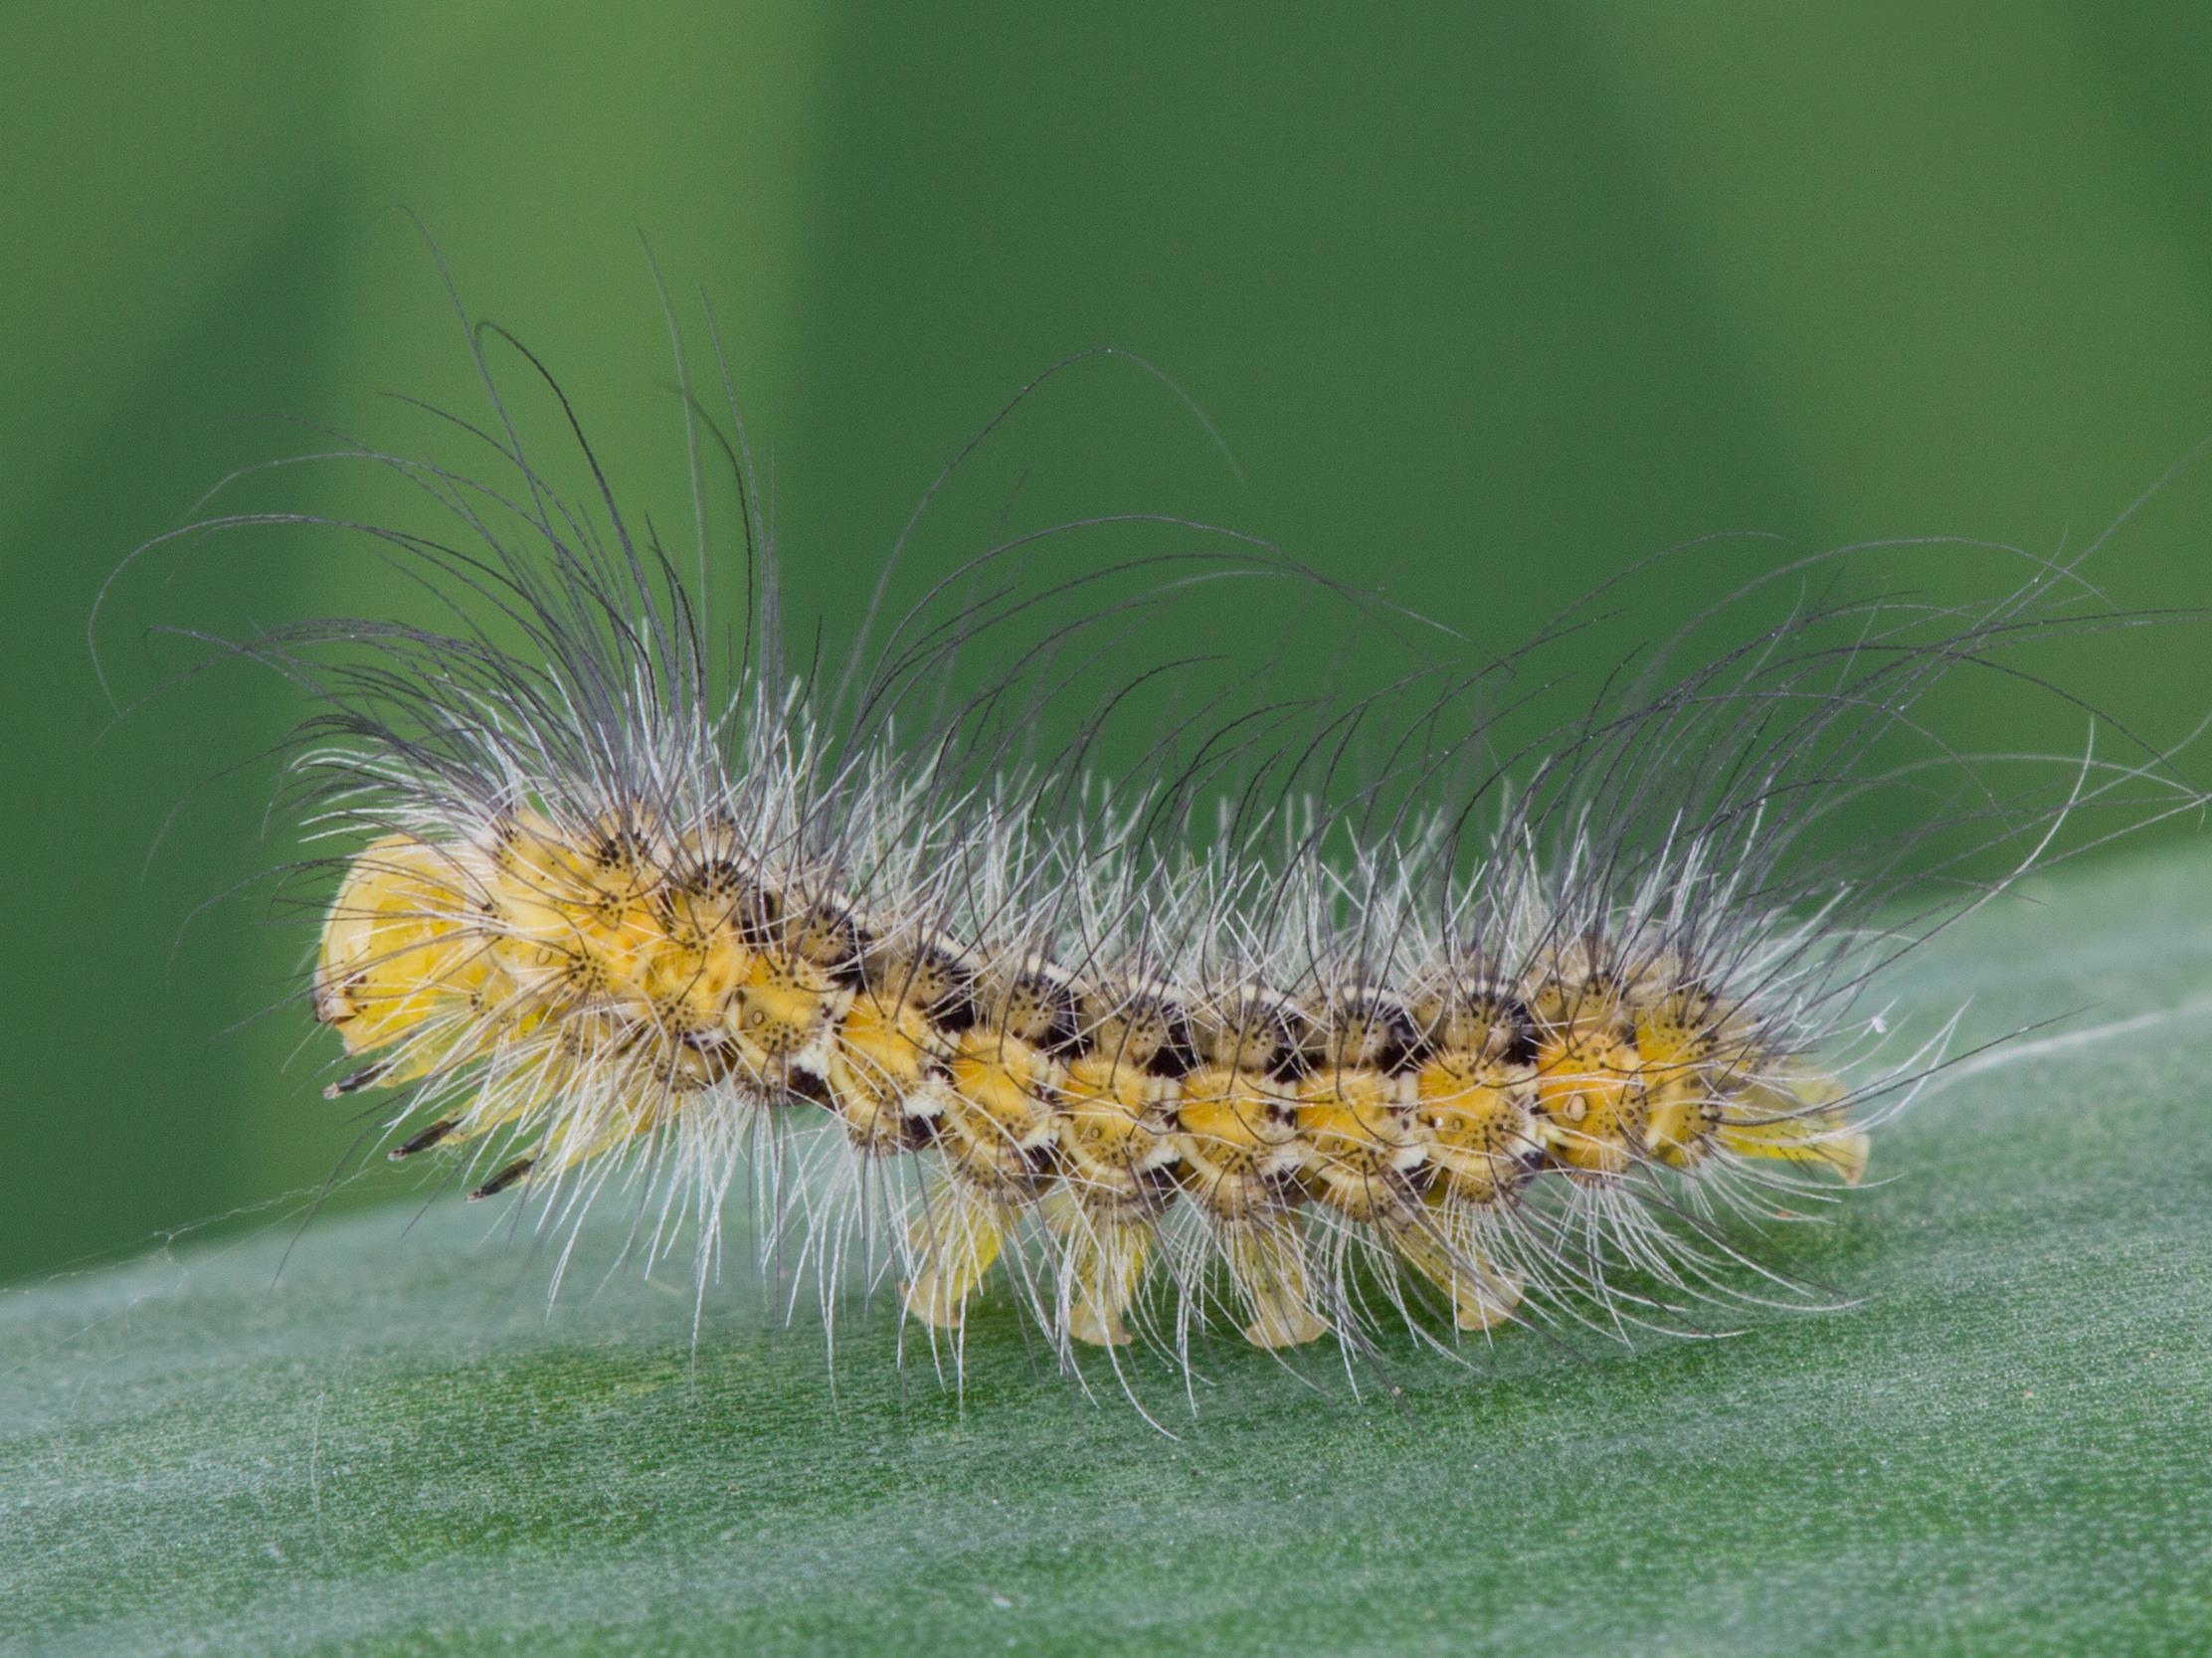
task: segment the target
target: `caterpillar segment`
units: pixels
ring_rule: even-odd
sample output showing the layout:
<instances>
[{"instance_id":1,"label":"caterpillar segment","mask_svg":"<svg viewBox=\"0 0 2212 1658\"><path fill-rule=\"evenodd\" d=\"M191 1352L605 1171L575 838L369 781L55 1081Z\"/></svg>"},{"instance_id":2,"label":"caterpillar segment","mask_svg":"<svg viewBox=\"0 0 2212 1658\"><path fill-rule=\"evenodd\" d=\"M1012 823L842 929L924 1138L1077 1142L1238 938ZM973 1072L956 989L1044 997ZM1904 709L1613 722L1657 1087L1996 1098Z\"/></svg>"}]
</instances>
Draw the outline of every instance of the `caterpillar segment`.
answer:
<instances>
[{"instance_id":1,"label":"caterpillar segment","mask_svg":"<svg viewBox=\"0 0 2212 1658\"><path fill-rule=\"evenodd\" d=\"M1643 994L1632 998L1633 1038L1646 1105L1645 1131L1648 1153L1666 1168L1690 1168L1708 1156L1722 1120L1726 1096L1741 1089L1740 1063L1754 1051L1754 1038L1746 1021L1730 1011L1711 990L1696 982L1682 962L1667 959L1642 975Z\"/></svg>"},{"instance_id":2,"label":"caterpillar segment","mask_svg":"<svg viewBox=\"0 0 2212 1658\"><path fill-rule=\"evenodd\" d=\"M1515 1317L1532 1289L1498 1260L1520 1203L1548 1176L1573 1190L1724 1157L1780 1161L1856 1182L1867 1152L1842 1088L1670 951L1631 963L1595 932L1528 950L1518 970L1481 957L1407 976L1404 992L1364 983L1289 999L1256 976L1189 991L1114 972L1073 977L1037 951L999 950L934 932L880 927L821 872L771 871L745 855L725 827L657 836L632 812L575 823L515 812L477 842L382 835L351 861L326 916L314 981L315 1012L366 1064L336 1088L413 1085L431 1121L392 1155L508 1137L514 1152L471 1196L545 1180L674 1124L709 1090L730 1089L766 1108L813 1101L862 1157L921 1156L928 1165L902 1231L905 1311L933 1329L958 1330L973 1296L1016 1238L1041 1236L1050 1258L1049 1322L1058 1341L1107 1348L1129 1343L1172 1210L1193 1215L1249 1343L1282 1350L1340 1333L1342 1291L1316 1265L1315 1227L1367 1236L1442 1294L1458 1329L1481 1332Z\"/></svg>"},{"instance_id":3,"label":"caterpillar segment","mask_svg":"<svg viewBox=\"0 0 2212 1658\"><path fill-rule=\"evenodd\" d=\"M1302 1011L1306 1050L1294 1082L1294 1118L1304 1159L1305 1191L1314 1199L1360 1225L1384 1226L1408 1216L1419 1199L1419 1175L1427 1162L1428 1131L1419 1119L1411 1074L1412 1029L1405 1011L1376 992L1361 991L1319 1001Z\"/></svg>"},{"instance_id":4,"label":"caterpillar segment","mask_svg":"<svg viewBox=\"0 0 2212 1658\"><path fill-rule=\"evenodd\" d=\"M1811 1066L1787 1059L1778 1062L1775 1074L1750 1080L1719 1105L1715 1112L1714 1143L1738 1156L1823 1168L1846 1185L1860 1184L1869 1165L1869 1135L1851 1119L1844 1088L1835 1078Z\"/></svg>"},{"instance_id":5,"label":"caterpillar segment","mask_svg":"<svg viewBox=\"0 0 2212 1658\"><path fill-rule=\"evenodd\" d=\"M1059 1087L1055 1148L1060 1181L1045 1211L1062 1264L1059 1275L1065 1305L1055 1322L1072 1341L1095 1346L1122 1346L1133 1340L1124 1320L1142 1285L1158 1227L1175 1196L1174 1104L1191 1060L1188 1020L1180 1007L1157 994L1110 983L1079 998L1076 1046Z\"/></svg>"},{"instance_id":6,"label":"caterpillar segment","mask_svg":"<svg viewBox=\"0 0 2212 1658\"><path fill-rule=\"evenodd\" d=\"M1620 1176L1647 1157L1649 1098L1638 1051L1632 991L1602 939L1584 936L1542 952L1524 997L1535 1028L1536 1120L1548 1163L1578 1179L1599 1180Z\"/></svg>"},{"instance_id":7,"label":"caterpillar segment","mask_svg":"<svg viewBox=\"0 0 2212 1658\"><path fill-rule=\"evenodd\" d=\"M930 1023L924 1008L868 985L855 993L830 1047L826 1070L826 1100L857 1152L871 1158L918 1150L935 1136L938 1124L954 1105L951 1063L954 1042Z\"/></svg>"},{"instance_id":8,"label":"caterpillar segment","mask_svg":"<svg viewBox=\"0 0 2212 1658\"><path fill-rule=\"evenodd\" d=\"M1044 965L1031 960L1005 972L988 972L975 984L975 1019L953 1039L945 1108L936 1121L935 1143L947 1177L907 1232L911 1276L904 1291L907 1312L938 1328L956 1329L964 1319L967 1300L995 1262L1020 1214L1050 1184L1057 1092L1067 1070L1060 1053L1070 1038L1074 999L1069 987Z\"/></svg>"},{"instance_id":9,"label":"caterpillar segment","mask_svg":"<svg viewBox=\"0 0 2212 1658\"><path fill-rule=\"evenodd\" d=\"M523 1013L524 1006L480 920L487 906L486 867L467 847L434 846L397 833L377 838L354 859L326 917L311 990L316 1018L338 1030L349 1054L382 1053L382 1057L328 1087L332 1098L367 1087L407 1084L482 1056L506 1013Z\"/></svg>"},{"instance_id":10,"label":"caterpillar segment","mask_svg":"<svg viewBox=\"0 0 2212 1658\"><path fill-rule=\"evenodd\" d=\"M1423 1039L1411 1082L1416 1117L1425 1132L1428 1179L1419 1223L1405 1228L1393 1241L1400 1256L1447 1295L1459 1329L1485 1330L1509 1318L1522 1301L1522 1284L1495 1266L1485 1245L1491 1214L1514 1203L1543 1163L1546 1151L1538 1130L1534 1026L1527 1009L1513 989L1486 975L1470 987L1453 977L1431 986L1411 1012Z\"/></svg>"},{"instance_id":11,"label":"caterpillar segment","mask_svg":"<svg viewBox=\"0 0 2212 1658\"><path fill-rule=\"evenodd\" d=\"M958 948L943 938L868 933L856 927L857 982L828 1050L821 1101L837 1117L854 1151L867 1158L917 1151L935 1139L940 1123L955 1106L952 1065L960 1033L974 1019L973 972Z\"/></svg>"},{"instance_id":12,"label":"caterpillar segment","mask_svg":"<svg viewBox=\"0 0 2212 1658\"><path fill-rule=\"evenodd\" d=\"M1299 1065L1292 1005L1261 986L1244 986L1199 1001L1193 1018L1196 1065L1183 1079L1174 1111L1180 1185L1200 1209L1244 1314L1243 1339L1264 1349L1293 1348L1321 1339L1331 1328L1316 1310L1316 1288L1297 1209L1306 1159L1293 1097L1279 1078Z\"/></svg>"}]
</instances>

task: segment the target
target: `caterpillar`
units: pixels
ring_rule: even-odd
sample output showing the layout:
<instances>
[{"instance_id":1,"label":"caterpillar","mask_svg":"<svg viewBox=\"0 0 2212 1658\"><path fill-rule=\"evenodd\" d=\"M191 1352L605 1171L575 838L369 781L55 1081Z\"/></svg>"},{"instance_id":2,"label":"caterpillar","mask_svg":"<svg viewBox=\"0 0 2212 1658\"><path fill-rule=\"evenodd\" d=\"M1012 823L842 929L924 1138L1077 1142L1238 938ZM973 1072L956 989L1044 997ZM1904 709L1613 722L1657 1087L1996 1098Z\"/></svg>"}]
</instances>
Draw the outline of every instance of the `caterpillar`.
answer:
<instances>
[{"instance_id":1,"label":"caterpillar","mask_svg":"<svg viewBox=\"0 0 2212 1658\"><path fill-rule=\"evenodd\" d=\"M840 669L787 661L773 537L733 395L708 408L669 309L693 478L693 562L629 513L550 372L457 302L491 418L451 423L493 471L348 445L324 457L382 467L432 511L434 530L246 511L204 517L179 534L323 525L365 536L449 608L444 627L344 618L295 624L235 645L314 697L288 769L301 824L338 850L295 871L323 881L306 1002L347 1059L328 1096L368 1096L393 1159L444 1159L473 1198L531 1202L557 1227L620 1190L652 1258L694 1236L704 1301L733 1186L753 1183L762 1236L820 1283L826 1322L854 1287L881 1290L956 1377L975 1305L1005 1294L1069 1376L1149 1347L1189 1378L1205 1341L1372 1357L1401 1337L1450 1353L1509 1333L1697 1328L1705 1307L1801 1291L1758 1243L1864 1177L1871 1134L1942 1066L1948 1019L1901 1045L1881 988L1890 966L2042 860L2200 803L2152 744L2133 760L1960 757L1923 719L1945 678L1981 668L2039 686L2012 654L2077 630L2151 621L2096 608L2078 563L1996 552L2026 570L1978 606L1852 591L1853 549L1779 560L1688 626L1616 664L1573 721L1532 725L1523 688L1578 649L1587 600L1508 655L1454 667L1448 639L1233 530L1162 513L1109 513L998 537L955 564L906 618L878 631L874 601ZM1231 576L1334 606L1384 643L1385 684L1341 692L1252 680L1167 707L1141 694L1170 664L1129 662L1149 606L1213 604ZM493 351L556 402L585 490L563 494L524 438ZM744 555L739 645L716 651L710 576ZM724 458L741 518L731 546L710 531L700 453ZM932 485L884 567L967 457L1074 359L1024 388ZM1141 708L1138 759L1108 771L1102 731L1122 703ZM1181 539L1167 554L1096 553L1099 535L1140 525ZM1901 828L1867 835L1855 816L1881 794L1909 803ZM1083 703L1072 740L1038 745L1051 699ZM1029 634L1043 592L1084 614ZM1699 639L1735 628L1722 648L1678 666ZM1446 646L1441 664L1403 645L1407 631Z\"/></svg>"}]
</instances>

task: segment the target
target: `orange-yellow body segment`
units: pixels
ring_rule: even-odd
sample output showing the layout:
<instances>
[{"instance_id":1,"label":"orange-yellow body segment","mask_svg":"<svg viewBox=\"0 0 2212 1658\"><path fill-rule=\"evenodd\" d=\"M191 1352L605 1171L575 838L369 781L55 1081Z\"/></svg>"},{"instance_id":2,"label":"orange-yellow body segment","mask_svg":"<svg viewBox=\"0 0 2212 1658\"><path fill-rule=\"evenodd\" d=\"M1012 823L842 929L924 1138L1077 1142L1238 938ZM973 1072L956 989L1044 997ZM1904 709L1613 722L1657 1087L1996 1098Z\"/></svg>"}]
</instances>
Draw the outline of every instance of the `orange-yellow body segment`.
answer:
<instances>
[{"instance_id":1,"label":"orange-yellow body segment","mask_svg":"<svg viewBox=\"0 0 2212 1658\"><path fill-rule=\"evenodd\" d=\"M1625 1172L1643 1151L1647 1110L1638 1057L1632 1043L1597 1032L1567 1031L1541 1037L1536 1062L1537 1117L1549 1154L1559 1165L1580 1176L1614 1176Z\"/></svg>"},{"instance_id":2,"label":"orange-yellow body segment","mask_svg":"<svg viewBox=\"0 0 2212 1658\"><path fill-rule=\"evenodd\" d=\"M481 1051L480 1024L496 1017L503 988L499 968L474 924L481 871L464 852L392 834L371 843L351 865L324 922L314 986L316 1017L337 1028L349 1052L367 1053L405 1042L407 1049L377 1076L386 1083L413 1080L441 1064Z\"/></svg>"},{"instance_id":3,"label":"orange-yellow body segment","mask_svg":"<svg viewBox=\"0 0 2212 1658\"><path fill-rule=\"evenodd\" d=\"M1304 1154L1308 1190L1317 1198L1355 1221L1372 1222L1406 1210L1416 1197L1410 1177L1425 1161L1428 1134L1416 1115L1408 1079L1365 1068L1320 1071L1300 1083L1294 1117Z\"/></svg>"}]
</instances>

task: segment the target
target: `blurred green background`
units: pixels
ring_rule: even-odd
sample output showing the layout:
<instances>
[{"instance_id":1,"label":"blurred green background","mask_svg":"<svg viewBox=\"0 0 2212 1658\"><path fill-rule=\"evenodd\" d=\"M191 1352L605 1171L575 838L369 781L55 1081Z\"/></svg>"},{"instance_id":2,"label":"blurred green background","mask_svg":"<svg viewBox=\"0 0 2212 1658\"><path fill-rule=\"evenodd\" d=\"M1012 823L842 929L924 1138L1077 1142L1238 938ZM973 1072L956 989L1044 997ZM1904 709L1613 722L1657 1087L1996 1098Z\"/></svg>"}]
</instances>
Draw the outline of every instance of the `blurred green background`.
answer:
<instances>
[{"instance_id":1,"label":"blurred green background","mask_svg":"<svg viewBox=\"0 0 2212 1658\"><path fill-rule=\"evenodd\" d=\"M1694 535L1758 528L1798 550L1865 538L1951 532L2050 551L2092 537L2212 427L2212 14L2202 7L2016 1L1985 6L1340 8L396 5L38 6L9 6L9 96L0 102L0 575L8 807L0 1278L32 1274L315 1187L345 1147L343 1115L317 1097L322 1049L283 995L306 945L254 891L194 912L288 847L263 821L268 768L223 779L301 711L273 676L227 667L116 716L96 685L84 632L97 589L132 546L178 525L227 470L317 444L292 421L412 448L430 435L382 394L400 390L473 409L463 348L407 206L439 242L471 308L516 329L560 372L631 498L679 528L688 512L665 333L638 237L647 235L680 299L709 298L773 481L795 612L847 609L926 481L1014 386L1071 350L1118 344L1162 364L1207 411L1237 455L1240 486L1157 387L1094 374L1047 419L1037 445L1073 451L1071 494L1221 517L1497 645L1635 558ZM378 601L360 555L301 535L148 564L119 586L100 638L121 698L143 697L191 658L149 632L170 621L235 629ZM2212 603L2212 483L2197 466L2131 519L2097 569L2118 605ZM2181 628L2078 643L2068 682L2169 736L2212 701L2203 635ZM1972 747L2064 741L1994 688L1960 714ZM343 514L358 479L303 469L252 499Z\"/></svg>"}]
</instances>

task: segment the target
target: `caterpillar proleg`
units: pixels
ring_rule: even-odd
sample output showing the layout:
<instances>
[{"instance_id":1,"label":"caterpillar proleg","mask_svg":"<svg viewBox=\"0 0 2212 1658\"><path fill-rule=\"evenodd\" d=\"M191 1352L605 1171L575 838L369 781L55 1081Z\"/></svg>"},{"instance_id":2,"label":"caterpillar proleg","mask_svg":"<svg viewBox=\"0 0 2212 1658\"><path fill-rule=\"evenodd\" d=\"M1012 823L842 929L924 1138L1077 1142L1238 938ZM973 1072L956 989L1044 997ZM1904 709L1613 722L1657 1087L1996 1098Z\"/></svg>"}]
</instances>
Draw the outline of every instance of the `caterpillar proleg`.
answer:
<instances>
[{"instance_id":1,"label":"caterpillar proleg","mask_svg":"<svg viewBox=\"0 0 2212 1658\"><path fill-rule=\"evenodd\" d=\"M978 1301L1009 1298L1074 1378L1150 1347L1188 1378L1205 1342L1371 1356L1401 1339L1452 1351L1515 1331L1695 1329L1730 1300L1817 1298L1765 1258L1761 1236L1865 1175L1871 1134L1941 1066L1948 1011L1890 1008L1885 970L2040 859L2199 804L2155 747L2063 759L1959 756L1925 717L1939 684L1980 670L2016 676L2022 646L2145 620L2101 609L2073 559L1931 545L1924 554L2004 572L1974 606L1869 589L1868 549L1766 559L1725 604L1599 670L1570 722L1531 712L1594 607L1571 606L1525 646L1493 658L1225 528L1154 512L1110 513L1003 535L956 561L909 616L860 636L840 668L786 652L769 524L734 401L682 392L693 452L727 460L740 523L714 526L696 482L690 546L634 517L562 399L565 457L589 481L565 494L523 436L509 381L560 394L536 359L493 329L469 329L489 419L453 422L454 461L347 447L325 459L384 468L419 500L422 528L234 512L192 531L333 527L367 539L448 609L440 626L347 618L287 626L237 647L291 674L316 701L289 769L308 829L330 847L307 999L349 1067L326 1092L370 1099L393 1159L444 1160L475 1199L531 1204L550 1228L621 1200L654 1257L692 1239L704 1295L733 1188L752 1186L763 1246L835 1305L870 1289L896 1299L905 1335L956 1377ZM1148 606L1227 606L1252 582L1335 607L1388 647L1378 685L1297 684L1282 663L1225 684L1140 654ZM734 645L719 646L709 570L746 592ZM1877 796L1912 807L1871 834L1858 815ZM1120 716L1141 726L1112 768L1101 735ZM1111 537L1141 527L1171 546L1125 555ZM1036 736L1072 700L1070 737Z\"/></svg>"}]
</instances>

